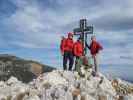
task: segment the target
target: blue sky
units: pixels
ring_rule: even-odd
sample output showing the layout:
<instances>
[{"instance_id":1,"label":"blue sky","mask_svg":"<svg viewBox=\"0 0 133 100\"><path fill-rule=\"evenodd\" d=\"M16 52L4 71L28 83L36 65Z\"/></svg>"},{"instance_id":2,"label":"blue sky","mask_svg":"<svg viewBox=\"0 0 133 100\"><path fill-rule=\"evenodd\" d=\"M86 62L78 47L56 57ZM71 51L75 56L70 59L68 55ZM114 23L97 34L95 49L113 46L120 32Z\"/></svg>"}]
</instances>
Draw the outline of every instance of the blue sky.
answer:
<instances>
[{"instance_id":1,"label":"blue sky","mask_svg":"<svg viewBox=\"0 0 133 100\"><path fill-rule=\"evenodd\" d=\"M6 53L18 56L23 58L36 60L49 65L54 66L58 68L62 68L61 56L59 50L60 39L62 35L68 35L65 33L72 31L74 27L78 27L78 23L79 19L84 18L88 19L88 24L94 26L94 33L96 34L97 38L103 45L104 49L101 53L101 65L106 67L101 67L101 70L106 73L120 72L116 75L121 76L126 76L125 73L131 79L133 76L132 72L133 70L133 0L0 0L0 54ZM88 41L89 43L89 38Z\"/></svg>"}]
</instances>

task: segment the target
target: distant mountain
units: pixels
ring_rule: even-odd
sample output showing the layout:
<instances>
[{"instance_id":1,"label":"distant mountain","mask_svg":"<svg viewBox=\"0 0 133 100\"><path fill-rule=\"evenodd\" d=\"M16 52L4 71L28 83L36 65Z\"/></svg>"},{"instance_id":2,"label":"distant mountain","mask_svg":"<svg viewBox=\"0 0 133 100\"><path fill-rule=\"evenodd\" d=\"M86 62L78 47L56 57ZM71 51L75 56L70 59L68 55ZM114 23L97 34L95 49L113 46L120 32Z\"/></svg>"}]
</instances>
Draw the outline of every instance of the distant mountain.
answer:
<instances>
[{"instance_id":1,"label":"distant mountain","mask_svg":"<svg viewBox=\"0 0 133 100\"><path fill-rule=\"evenodd\" d=\"M51 67L47 65L44 65L36 61L28 60L23 59L12 55L6 54L0 54L0 80L6 80L4 81L8 80L8 78L12 76L16 77L21 81L26 82L26 83L32 80L32 79L37 77L40 73L49 72L55 69L56 68Z\"/></svg>"}]
</instances>

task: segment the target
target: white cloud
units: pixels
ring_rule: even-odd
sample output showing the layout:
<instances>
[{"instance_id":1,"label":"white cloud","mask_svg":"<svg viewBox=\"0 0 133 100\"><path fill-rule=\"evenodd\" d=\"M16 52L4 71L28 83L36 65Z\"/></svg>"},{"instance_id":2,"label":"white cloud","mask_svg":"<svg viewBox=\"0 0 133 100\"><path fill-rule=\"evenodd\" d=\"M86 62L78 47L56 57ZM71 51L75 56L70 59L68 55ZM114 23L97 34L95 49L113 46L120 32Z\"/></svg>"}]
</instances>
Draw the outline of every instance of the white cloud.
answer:
<instances>
[{"instance_id":1,"label":"white cloud","mask_svg":"<svg viewBox=\"0 0 133 100\"><path fill-rule=\"evenodd\" d=\"M16 13L15 13L7 19L4 20L6 25L12 30L14 29L17 32L12 34L16 34L16 36L14 37L10 36L13 38L17 38L19 34L21 36L22 40L18 40L18 41L14 39L16 41L11 41L12 44L17 45L24 47L33 48L31 47L38 48L43 48L49 45L57 45L57 41L58 43L60 39L60 34L54 32L58 32L53 29L55 28L52 28L54 22L50 23L48 19L49 17L44 16L44 15L41 11L38 6L36 6L28 5L27 7L26 5L24 9L18 9Z\"/></svg>"}]
</instances>

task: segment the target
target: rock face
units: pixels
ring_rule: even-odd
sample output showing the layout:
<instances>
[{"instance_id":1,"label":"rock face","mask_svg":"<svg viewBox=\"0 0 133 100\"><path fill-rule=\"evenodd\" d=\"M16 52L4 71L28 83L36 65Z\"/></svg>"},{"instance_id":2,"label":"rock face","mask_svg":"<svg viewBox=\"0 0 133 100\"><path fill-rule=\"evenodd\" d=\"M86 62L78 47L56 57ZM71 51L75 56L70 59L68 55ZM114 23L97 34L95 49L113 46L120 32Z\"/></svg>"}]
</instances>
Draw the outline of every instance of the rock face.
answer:
<instances>
[{"instance_id":1,"label":"rock face","mask_svg":"<svg viewBox=\"0 0 133 100\"><path fill-rule=\"evenodd\" d=\"M28 82L30 81L41 73L45 72L49 72L53 70L55 68L50 67L46 65L44 65L40 63L34 61L26 60L22 59L18 57L6 54L1 54L0 57L0 80L7 80L12 76L16 77L19 80L23 82Z\"/></svg>"},{"instance_id":2,"label":"rock face","mask_svg":"<svg viewBox=\"0 0 133 100\"><path fill-rule=\"evenodd\" d=\"M18 78L12 77L8 80L4 82L2 80L0 83L0 100L121 100L121 96L118 97L118 94L112 84L112 81L109 81L106 77L101 74L97 77L90 75L89 78L83 77L78 76L77 72L64 71L60 70L54 70L54 71L47 73L42 74L38 77L29 83L27 84L21 82L16 79ZM132 93L128 93L130 94L123 95L122 100L133 100L133 95ZM121 82L120 82L121 84L123 83Z\"/></svg>"}]
</instances>

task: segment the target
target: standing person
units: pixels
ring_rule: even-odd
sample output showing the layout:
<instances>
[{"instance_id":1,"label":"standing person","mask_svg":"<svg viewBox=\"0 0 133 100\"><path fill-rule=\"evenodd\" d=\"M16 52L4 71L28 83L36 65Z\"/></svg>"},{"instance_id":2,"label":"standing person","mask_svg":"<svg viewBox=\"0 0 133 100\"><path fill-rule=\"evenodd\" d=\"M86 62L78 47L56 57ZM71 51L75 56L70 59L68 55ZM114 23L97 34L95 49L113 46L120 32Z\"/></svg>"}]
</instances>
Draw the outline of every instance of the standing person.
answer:
<instances>
[{"instance_id":1,"label":"standing person","mask_svg":"<svg viewBox=\"0 0 133 100\"><path fill-rule=\"evenodd\" d=\"M74 51L74 56L76 56L75 66L75 70L78 72L80 72L80 68L82 64L82 59L84 51L83 50L83 46L81 37L79 38L78 39L74 44L74 49L73 53Z\"/></svg>"},{"instance_id":2,"label":"standing person","mask_svg":"<svg viewBox=\"0 0 133 100\"><path fill-rule=\"evenodd\" d=\"M98 57L99 51L103 49L103 48L100 43L96 41L96 37L94 36L91 37L91 42L89 47L86 43L86 45L90 50L90 54L91 52L92 57L94 60L94 65L95 75L98 75L98 68L99 66L98 61Z\"/></svg>"},{"instance_id":3,"label":"standing person","mask_svg":"<svg viewBox=\"0 0 133 100\"><path fill-rule=\"evenodd\" d=\"M62 45L61 49L62 47L61 51L63 55L63 69L66 70L67 70L67 63L69 59L69 70L72 70L74 60L73 51L73 47L74 43L73 38L73 33L68 32L70 33L68 33L68 38L64 39L64 43L62 40Z\"/></svg>"}]
</instances>

